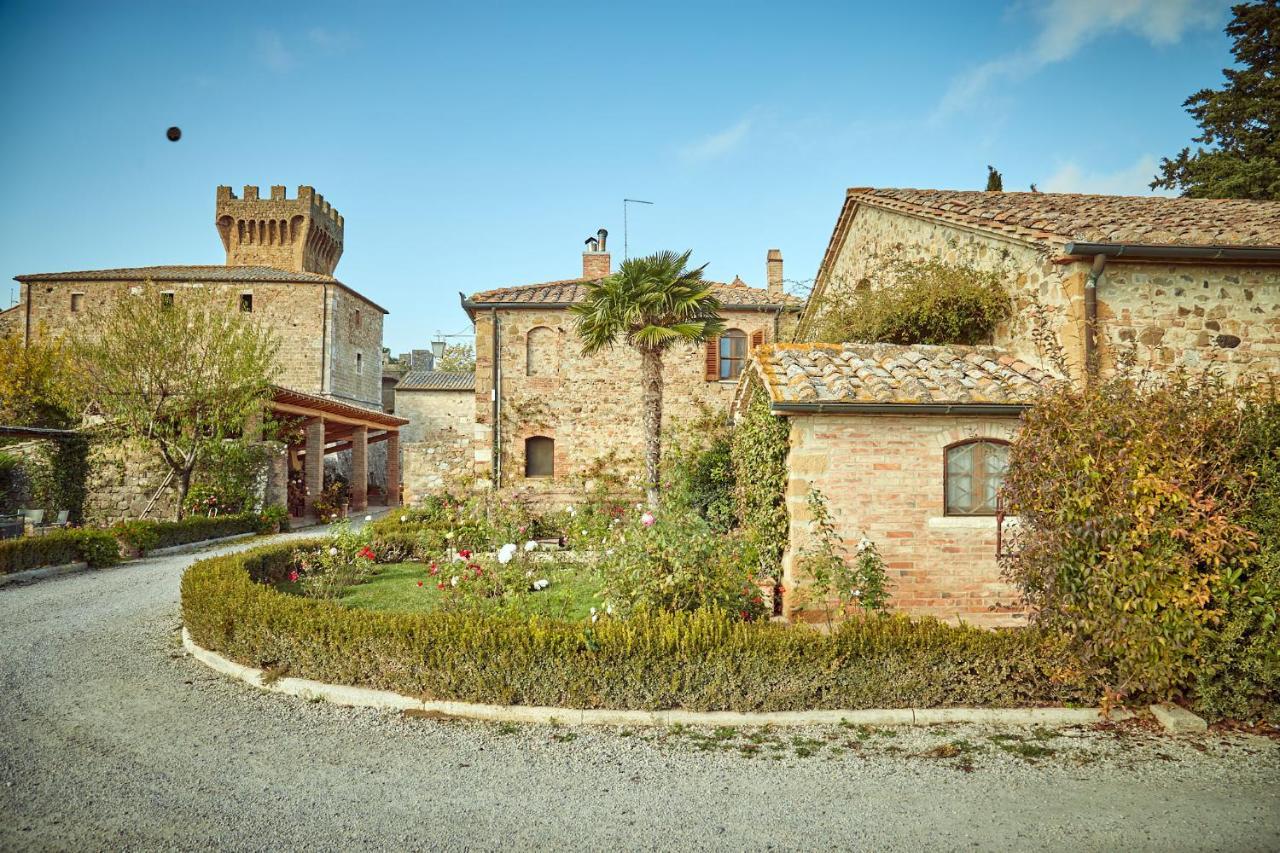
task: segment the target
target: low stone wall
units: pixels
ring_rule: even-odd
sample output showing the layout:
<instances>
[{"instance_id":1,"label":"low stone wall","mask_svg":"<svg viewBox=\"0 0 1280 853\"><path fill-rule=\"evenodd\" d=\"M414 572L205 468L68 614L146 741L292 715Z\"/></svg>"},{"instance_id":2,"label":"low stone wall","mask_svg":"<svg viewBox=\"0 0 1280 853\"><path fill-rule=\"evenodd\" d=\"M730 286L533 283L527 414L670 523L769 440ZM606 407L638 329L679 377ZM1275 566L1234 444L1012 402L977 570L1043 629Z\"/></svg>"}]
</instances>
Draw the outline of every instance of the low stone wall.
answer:
<instances>
[{"instance_id":1,"label":"low stone wall","mask_svg":"<svg viewBox=\"0 0 1280 853\"><path fill-rule=\"evenodd\" d=\"M86 523L108 525L121 520L140 518L154 498L154 503L147 514L148 518L173 518L176 509L177 491L172 481L167 482L169 470L155 452L137 442L94 442L90 447L85 512Z\"/></svg>"},{"instance_id":2,"label":"low stone wall","mask_svg":"<svg viewBox=\"0 0 1280 853\"><path fill-rule=\"evenodd\" d=\"M430 495L449 491L458 492L466 488L473 475L473 451L471 437L463 432L449 428L425 431L423 440L402 445L402 476L405 504L409 506Z\"/></svg>"}]
</instances>

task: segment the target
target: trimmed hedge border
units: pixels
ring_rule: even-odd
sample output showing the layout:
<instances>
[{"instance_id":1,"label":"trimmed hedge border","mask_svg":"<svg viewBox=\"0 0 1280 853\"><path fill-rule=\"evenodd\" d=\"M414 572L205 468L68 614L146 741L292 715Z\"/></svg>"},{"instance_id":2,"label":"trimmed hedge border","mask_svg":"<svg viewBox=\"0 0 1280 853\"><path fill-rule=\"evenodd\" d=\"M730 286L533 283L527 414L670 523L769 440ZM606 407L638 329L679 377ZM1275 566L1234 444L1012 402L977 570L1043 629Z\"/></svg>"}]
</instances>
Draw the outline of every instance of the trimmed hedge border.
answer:
<instances>
[{"instance_id":1,"label":"trimmed hedge border","mask_svg":"<svg viewBox=\"0 0 1280 853\"><path fill-rule=\"evenodd\" d=\"M845 623L829 634L777 623L733 623L714 613L647 614L596 623L462 613L381 613L346 608L336 603L289 595L270 586L289 572L293 550L319 542L272 545L194 563L181 578L181 605L184 624L195 644L245 666L275 675L391 692L424 700L579 709L729 711L737 712L981 707L1010 708L1050 705L1095 705L1098 696L1065 653L1031 629L1001 632L892 617Z\"/></svg>"}]
</instances>

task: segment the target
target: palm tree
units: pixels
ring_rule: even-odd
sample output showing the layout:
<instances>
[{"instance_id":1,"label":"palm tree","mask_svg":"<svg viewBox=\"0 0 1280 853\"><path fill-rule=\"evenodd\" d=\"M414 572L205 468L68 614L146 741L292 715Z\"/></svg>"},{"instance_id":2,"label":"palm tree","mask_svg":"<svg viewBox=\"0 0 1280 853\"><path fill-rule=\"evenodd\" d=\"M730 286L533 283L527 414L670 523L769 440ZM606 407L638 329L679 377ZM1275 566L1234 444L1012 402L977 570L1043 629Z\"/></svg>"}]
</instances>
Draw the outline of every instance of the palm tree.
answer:
<instances>
[{"instance_id":1,"label":"palm tree","mask_svg":"<svg viewBox=\"0 0 1280 853\"><path fill-rule=\"evenodd\" d=\"M662 251L646 257L625 260L617 273L599 281L587 283L585 300L571 307L585 356L613 347L621 337L641 355L642 416L645 439L646 490L649 507L657 509L659 497L664 352L676 343L699 344L721 333L725 325L717 312L721 304L702 277L705 265L692 270L687 268L691 252Z\"/></svg>"}]
</instances>

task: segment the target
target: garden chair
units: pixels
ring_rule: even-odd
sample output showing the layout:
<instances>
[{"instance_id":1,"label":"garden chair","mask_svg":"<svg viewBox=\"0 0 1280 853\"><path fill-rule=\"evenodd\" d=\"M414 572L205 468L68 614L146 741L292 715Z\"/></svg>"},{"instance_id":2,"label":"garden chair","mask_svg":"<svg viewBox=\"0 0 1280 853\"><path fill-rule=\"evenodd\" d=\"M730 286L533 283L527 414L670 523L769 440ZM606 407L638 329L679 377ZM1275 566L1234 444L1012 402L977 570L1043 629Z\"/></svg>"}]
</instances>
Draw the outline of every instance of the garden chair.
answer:
<instances>
[{"instance_id":1,"label":"garden chair","mask_svg":"<svg viewBox=\"0 0 1280 853\"><path fill-rule=\"evenodd\" d=\"M39 532L44 533L56 529L64 528L68 526L69 516L69 510L60 510L57 514L55 522L47 525L42 525L37 528Z\"/></svg>"}]
</instances>

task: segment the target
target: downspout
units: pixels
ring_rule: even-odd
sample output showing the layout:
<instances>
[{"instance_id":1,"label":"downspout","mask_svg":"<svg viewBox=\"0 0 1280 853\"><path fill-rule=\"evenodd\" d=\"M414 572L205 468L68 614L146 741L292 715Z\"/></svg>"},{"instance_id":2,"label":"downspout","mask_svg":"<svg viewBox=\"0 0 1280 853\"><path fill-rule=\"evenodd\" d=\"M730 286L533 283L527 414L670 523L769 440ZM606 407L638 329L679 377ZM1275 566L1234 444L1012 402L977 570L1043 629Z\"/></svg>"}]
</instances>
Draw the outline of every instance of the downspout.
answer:
<instances>
[{"instance_id":1,"label":"downspout","mask_svg":"<svg viewBox=\"0 0 1280 853\"><path fill-rule=\"evenodd\" d=\"M497 307L491 309L491 354L492 358L491 371L492 419L492 438L493 458L491 466L492 470L493 486L495 490L500 487L501 479L501 442L499 425L500 407L499 341Z\"/></svg>"},{"instance_id":2,"label":"downspout","mask_svg":"<svg viewBox=\"0 0 1280 853\"><path fill-rule=\"evenodd\" d=\"M1098 359L1097 324L1097 284L1103 273L1107 262L1107 255L1101 253L1094 256L1093 262L1084 286L1085 334L1084 338L1085 376L1086 385L1096 378L1099 370Z\"/></svg>"}]
</instances>

